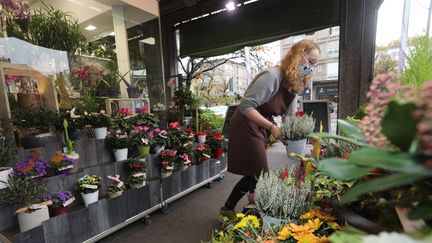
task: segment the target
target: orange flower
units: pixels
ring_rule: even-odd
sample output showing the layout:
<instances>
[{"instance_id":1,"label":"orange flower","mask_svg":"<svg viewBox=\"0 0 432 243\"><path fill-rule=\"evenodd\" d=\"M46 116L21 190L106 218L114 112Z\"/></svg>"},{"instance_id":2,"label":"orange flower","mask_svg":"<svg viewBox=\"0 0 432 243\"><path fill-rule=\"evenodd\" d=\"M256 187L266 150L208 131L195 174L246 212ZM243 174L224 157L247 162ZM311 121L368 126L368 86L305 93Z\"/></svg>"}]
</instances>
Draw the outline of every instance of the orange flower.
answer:
<instances>
[{"instance_id":1,"label":"orange flower","mask_svg":"<svg viewBox=\"0 0 432 243\"><path fill-rule=\"evenodd\" d=\"M55 164L59 164L60 163L64 160L64 156L62 152L58 150L57 152L56 150L56 154L50 158L50 161Z\"/></svg>"},{"instance_id":2,"label":"orange flower","mask_svg":"<svg viewBox=\"0 0 432 243\"><path fill-rule=\"evenodd\" d=\"M291 237L291 231L289 227L290 226L284 226L282 230L279 232L278 239L281 240L285 240Z\"/></svg>"}]
</instances>

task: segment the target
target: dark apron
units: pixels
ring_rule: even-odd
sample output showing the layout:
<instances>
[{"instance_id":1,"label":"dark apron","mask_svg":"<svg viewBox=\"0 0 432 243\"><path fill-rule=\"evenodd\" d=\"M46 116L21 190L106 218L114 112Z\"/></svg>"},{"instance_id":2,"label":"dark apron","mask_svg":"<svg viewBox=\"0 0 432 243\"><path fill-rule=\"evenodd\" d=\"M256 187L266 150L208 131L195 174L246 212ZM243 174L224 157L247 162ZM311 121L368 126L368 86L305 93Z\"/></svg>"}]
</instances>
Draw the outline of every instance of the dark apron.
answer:
<instances>
[{"instance_id":1,"label":"dark apron","mask_svg":"<svg viewBox=\"0 0 432 243\"><path fill-rule=\"evenodd\" d=\"M245 116L241 114L239 108L236 109L230 121L228 155L228 171L235 174L259 177L262 170L268 171L268 167L266 151L266 145L268 142L268 137L270 134L266 129L262 128L254 123ZM283 84L281 84L276 94L267 102L256 108L257 111L267 119L272 121L272 116L277 116L286 113L292 102L295 97L295 94L290 92Z\"/></svg>"}]
</instances>

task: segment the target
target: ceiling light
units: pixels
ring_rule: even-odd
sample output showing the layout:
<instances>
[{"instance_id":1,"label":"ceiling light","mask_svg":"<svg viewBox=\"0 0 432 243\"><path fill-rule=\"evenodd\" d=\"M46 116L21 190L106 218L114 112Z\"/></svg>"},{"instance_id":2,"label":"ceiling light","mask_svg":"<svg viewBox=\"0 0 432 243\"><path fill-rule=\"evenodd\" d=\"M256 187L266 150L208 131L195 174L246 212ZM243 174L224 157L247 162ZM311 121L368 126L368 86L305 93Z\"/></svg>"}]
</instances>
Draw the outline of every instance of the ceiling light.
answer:
<instances>
[{"instance_id":1,"label":"ceiling light","mask_svg":"<svg viewBox=\"0 0 432 243\"><path fill-rule=\"evenodd\" d=\"M225 4L227 5L225 5L227 10L230 11L231 11L235 10L236 6L234 2L232 1L229 2Z\"/></svg>"},{"instance_id":2,"label":"ceiling light","mask_svg":"<svg viewBox=\"0 0 432 243\"><path fill-rule=\"evenodd\" d=\"M102 12L103 11L99 8L93 6L89 6L89 9L91 9L98 12Z\"/></svg>"},{"instance_id":3,"label":"ceiling light","mask_svg":"<svg viewBox=\"0 0 432 243\"><path fill-rule=\"evenodd\" d=\"M96 29L97 29L97 27L92 25L88 25L88 26L84 28L85 30L92 31Z\"/></svg>"},{"instance_id":4,"label":"ceiling light","mask_svg":"<svg viewBox=\"0 0 432 243\"><path fill-rule=\"evenodd\" d=\"M140 42L151 45L155 45L156 41L155 43L155 38L153 37L149 37L141 40L138 41Z\"/></svg>"}]
</instances>

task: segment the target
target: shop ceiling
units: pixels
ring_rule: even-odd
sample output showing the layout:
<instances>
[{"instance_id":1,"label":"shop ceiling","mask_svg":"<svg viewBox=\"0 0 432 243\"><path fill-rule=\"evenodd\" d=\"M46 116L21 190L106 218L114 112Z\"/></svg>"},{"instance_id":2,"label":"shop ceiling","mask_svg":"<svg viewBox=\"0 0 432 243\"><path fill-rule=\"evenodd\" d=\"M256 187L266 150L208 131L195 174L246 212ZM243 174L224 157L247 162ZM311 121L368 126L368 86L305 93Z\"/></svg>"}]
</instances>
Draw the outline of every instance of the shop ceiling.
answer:
<instances>
[{"instance_id":1,"label":"shop ceiling","mask_svg":"<svg viewBox=\"0 0 432 243\"><path fill-rule=\"evenodd\" d=\"M210 56L222 54L234 51L248 45L262 44L294 35L308 33L339 24L340 18L340 0L307 0L299 1L277 0L262 0L254 1L236 0L237 9L233 11L227 11L225 5L228 0L160 0L160 14L162 20L179 30L180 38L180 50L181 56Z\"/></svg>"}]
</instances>

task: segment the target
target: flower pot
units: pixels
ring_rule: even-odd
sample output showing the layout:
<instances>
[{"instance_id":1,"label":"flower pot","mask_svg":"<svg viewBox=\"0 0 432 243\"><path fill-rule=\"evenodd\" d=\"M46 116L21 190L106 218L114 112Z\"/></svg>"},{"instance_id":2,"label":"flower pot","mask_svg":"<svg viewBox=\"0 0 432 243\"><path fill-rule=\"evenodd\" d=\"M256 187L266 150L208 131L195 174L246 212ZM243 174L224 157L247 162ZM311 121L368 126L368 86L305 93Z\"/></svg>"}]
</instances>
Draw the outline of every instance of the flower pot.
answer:
<instances>
[{"instance_id":1,"label":"flower pot","mask_svg":"<svg viewBox=\"0 0 432 243\"><path fill-rule=\"evenodd\" d=\"M272 225L275 226L282 224L285 224L290 222L290 219L288 218L280 218L267 215L264 215L263 220L263 231L264 231L271 227Z\"/></svg>"},{"instance_id":2,"label":"flower pot","mask_svg":"<svg viewBox=\"0 0 432 243\"><path fill-rule=\"evenodd\" d=\"M201 144L205 143L206 139L206 136L208 135L197 135L199 145L200 144Z\"/></svg>"},{"instance_id":3,"label":"flower pot","mask_svg":"<svg viewBox=\"0 0 432 243\"><path fill-rule=\"evenodd\" d=\"M114 149L114 152L115 158L117 162L120 161L126 160L128 156L128 148L124 148L122 149Z\"/></svg>"},{"instance_id":4,"label":"flower pot","mask_svg":"<svg viewBox=\"0 0 432 243\"><path fill-rule=\"evenodd\" d=\"M28 209L30 210L20 210L22 209L17 210L17 215L20 232L24 232L26 231L34 228L41 225L43 221L48 220L49 218L49 211L47 206L46 205L34 204L36 205L31 205Z\"/></svg>"},{"instance_id":5,"label":"flower pot","mask_svg":"<svg viewBox=\"0 0 432 243\"><path fill-rule=\"evenodd\" d=\"M161 145L156 145L155 147L154 145L154 150L155 154L159 154L161 151L165 149L165 146L164 145L160 146Z\"/></svg>"},{"instance_id":6,"label":"flower pot","mask_svg":"<svg viewBox=\"0 0 432 243\"><path fill-rule=\"evenodd\" d=\"M298 154L304 156L305 156L306 143L306 139L300 139L302 140L291 141L289 140L286 146L287 155L289 156L290 153L293 153Z\"/></svg>"},{"instance_id":7,"label":"flower pot","mask_svg":"<svg viewBox=\"0 0 432 243\"><path fill-rule=\"evenodd\" d=\"M123 191L119 191L117 192L108 192L109 199L110 198L114 198L122 195Z\"/></svg>"},{"instance_id":8,"label":"flower pot","mask_svg":"<svg viewBox=\"0 0 432 243\"><path fill-rule=\"evenodd\" d=\"M59 215L66 214L69 212L69 208L67 207L60 207L56 208L53 208L52 211L52 216L54 217Z\"/></svg>"},{"instance_id":9,"label":"flower pot","mask_svg":"<svg viewBox=\"0 0 432 243\"><path fill-rule=\"evenodd\" d=\"M145 186L145 181L144 181L141 183L131 184L131 188L133 188L137 189L142 187Z\"/></svg>"},{"instance_id":10,"label":"flower pot","mask_svg":"<svg viewBox=\"0 0 432 243\"><path fill-rule=\"evenodd\" d=\"M93 131L94 135L96 139L105 139L107 135L107 127L102 127L98 128L94 128Z\"/></svg>"},{"instance_id":11,"label":"flower pot","mask_svg":"<svg viewBox=\"0 0 432 243\"><path fill-rule=\"evenodd\" d=\"M93 203L98 201L99 191L98 189L97 191L94 191L96 192L86 194L82 193L81 194L85 207L88 207L89 204Z\"/></svg>"},{"instance_id":12,"label":"flower pot","mask_svg":"<svg viewBox=\"0 0 432 243\"><path fill-rule=\"evenodd\" d=\"M0 167L0 189L6 188L8 185L8 180L9 176L13 171L13 169L9 167Z\"/></svg>"},{"instance_id":13,"label":"flower pot","mask_svg":"<svg viewBox=\"0 0 432 243\"><path fill-rule=\"evenodd\" d=\"M161 172L161 178L163 179L169 177L172 173L172 171L168 171L170 172Z\"/></svg>"},{"instance_id":14,"label":"flower pot","mask_svg":"<svg viewBox=\"0 0 432 243\"><path fill-rule=\"evenodd\" d=\"M139 89L138 87L129 87L128 86L127 91L129 98L139 98L140 94Z\"/></svg>"},{"instance_id":15,"label":"flower pot","mask_svg":"<svg viewBox=\"0 0 432 243\"><path fill-rule=\"evenodd\" d=\"M217 149L213 149L212 154L213 152L213 158L217 159L221 157L223 153L223 149L221 148L215 148Z\"/></svg>"},{"instance_id":16,"label":"flower pot","mask_svg":"<svg viewBox=\"0 0 432 243\"><path fill-rule=\"evenodd\" d=\"M140 156L148 155L150 151L150 146L148 145L143 145L141 144L137 146L138 151Z\"/></svg>"}]
</instances>

